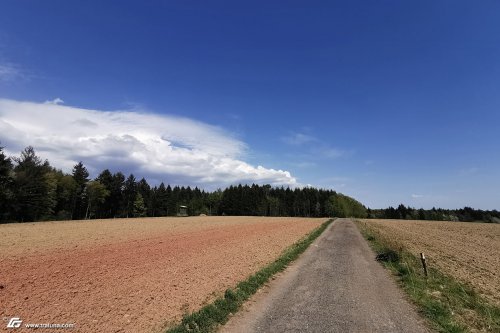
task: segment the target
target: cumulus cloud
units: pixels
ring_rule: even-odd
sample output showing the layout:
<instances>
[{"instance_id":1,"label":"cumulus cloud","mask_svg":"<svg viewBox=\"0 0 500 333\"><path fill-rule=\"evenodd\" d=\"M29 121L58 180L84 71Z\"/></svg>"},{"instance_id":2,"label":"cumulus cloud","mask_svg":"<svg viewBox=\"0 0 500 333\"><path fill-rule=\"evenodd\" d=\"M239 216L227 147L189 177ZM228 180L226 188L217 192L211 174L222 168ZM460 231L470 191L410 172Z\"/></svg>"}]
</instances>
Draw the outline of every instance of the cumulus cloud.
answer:
<instances>
[{"instance_id":1,"label":"cumulus cloud","mask_svg":"<svg viewBox=\"0 0 500 333\"><path fill-rule=\"evenodd\" d=\"M63 105L60 97L45 103L24 102L0 98L0 140L8 153L17 155L26 145L33 145L40 156L49 160L51 164L66 171L70 171L73 165L81 160L94 175L106 168L117 171L131 172L140 177L144 176L154 182L164 181L173 184L196 185L206 187L223 186L235 183L269 183L275 185L297 185L297 181L289 172L251 165L243 161L246 145L222 128L186 118L148 113L137 111L107 111L91 110Z\"/></svg>"}]
</instances>

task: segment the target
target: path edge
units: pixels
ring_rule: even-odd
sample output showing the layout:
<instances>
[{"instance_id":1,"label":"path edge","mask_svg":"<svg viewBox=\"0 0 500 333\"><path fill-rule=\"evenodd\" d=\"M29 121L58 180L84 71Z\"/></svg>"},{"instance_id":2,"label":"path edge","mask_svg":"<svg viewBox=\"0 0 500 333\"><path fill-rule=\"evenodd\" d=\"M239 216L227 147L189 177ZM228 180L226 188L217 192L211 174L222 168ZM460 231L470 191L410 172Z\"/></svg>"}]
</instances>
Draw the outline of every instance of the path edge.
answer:
<instances>
[{"instance_id":1,"label":"path edge","mask_svg":"<svg viewBox=\"0 0 500 333\"><path fill-rule=\"evenodd\" d=\"M192 313L184 316L179 324L164 331L166 333L210 332L216 331L218 327L225 324L229 319L233 315L241 309L242 305L273 277L284 270L302 254L335 220L335 218L330 218L312 231L284 250L277 259L250 276L245 280L238 283L235 288L230 288L226 290L223 297L219 297L211 303Z\"/></svg>"}]
</instances>

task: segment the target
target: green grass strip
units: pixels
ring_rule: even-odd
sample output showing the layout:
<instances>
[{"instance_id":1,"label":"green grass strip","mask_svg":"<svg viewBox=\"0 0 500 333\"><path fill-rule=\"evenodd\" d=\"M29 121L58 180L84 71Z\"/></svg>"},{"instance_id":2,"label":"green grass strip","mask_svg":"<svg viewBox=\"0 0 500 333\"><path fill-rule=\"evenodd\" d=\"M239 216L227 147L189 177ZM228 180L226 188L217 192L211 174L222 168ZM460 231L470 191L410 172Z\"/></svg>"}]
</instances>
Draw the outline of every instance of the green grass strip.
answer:
<instances>
[{"instance_id":1,"label":"green grass strip","mask_svg":"<svg viewBox=\"0 0 500 333\"><path fill-rule=\"evenodd\" d=\"M436 331L449 333L470 332L495 332L500 333L500 307L491 304L474 290L471 286L459 282L454 278L439 271L436 267L431 267L427 279L424 275L420 259L408 251L396 240L388 238L367 222L355 221L358 227L379 257L385 259L382 264L397 276L401 287L409 296L413 303L417 305L421 314L426 318L430 324Z\"/></svg>"},{"instance_id":2,"label":"green grass strip","mask_svg":"<svg viewBox=\"0 0 500 333\"><path fill-rule=\"evenodd\" d=\"M236 313L243 303L247 300L275 274L283 270L293 261L308 248L308 247L334 220L330 219L303 238L285 250L278 259L263 268L243 281L237 284L235 288L226 290L224 296L205 306L198 311L184 316L180 324L175 327L168 329L166 333L209 332L213 332L218 326L226 323L230 315Z\"/></svg>"}]
</instances>

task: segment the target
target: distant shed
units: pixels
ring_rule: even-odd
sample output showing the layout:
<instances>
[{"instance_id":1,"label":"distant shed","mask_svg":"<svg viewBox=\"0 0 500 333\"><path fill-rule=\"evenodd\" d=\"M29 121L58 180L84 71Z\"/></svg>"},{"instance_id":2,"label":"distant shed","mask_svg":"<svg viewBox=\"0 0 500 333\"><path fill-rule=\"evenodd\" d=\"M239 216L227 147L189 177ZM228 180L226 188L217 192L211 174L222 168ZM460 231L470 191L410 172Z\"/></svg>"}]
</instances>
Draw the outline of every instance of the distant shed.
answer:
<instances>
[{"instance_id":1,"label":"distant shed","mask_svg":"<svg viewBox=\"0 0 500 333\"><path fill-rule=\"evenodd\" d=\"M188 216L188 212L187 214L188 207L184 205L180 205L179 208L179 210L177 216L182 217L186 217Z\"/></svg>"}]
</instances>

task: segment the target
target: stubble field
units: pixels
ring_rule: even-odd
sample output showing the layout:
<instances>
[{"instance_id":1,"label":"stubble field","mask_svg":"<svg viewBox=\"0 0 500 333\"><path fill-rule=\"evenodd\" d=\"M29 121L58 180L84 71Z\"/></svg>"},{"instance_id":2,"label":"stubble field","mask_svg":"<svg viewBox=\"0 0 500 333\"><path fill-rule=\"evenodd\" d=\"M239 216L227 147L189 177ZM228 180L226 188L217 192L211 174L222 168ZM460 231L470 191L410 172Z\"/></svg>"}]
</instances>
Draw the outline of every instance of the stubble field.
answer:
<instances>
[{"instance_id":1,"label":"stubble field","mask_svg":"<svg viewBox=\"0 0 500 333\"><path fill-rule=\"evenodd\" d=\"M20 317L24 323L76 323L73 332L157 332L181 317L184 312L196 310L261 267L277 258L282 251L321 224L325 219L241 217L191 217L187 218L156 218L50 222L0 225L0 318Z\"/></svg>"},{"instance_id":2,"label":"stubble field","mask_svg":"<svg viewBox=\"0 0 500 333\"><path fill-rule=\"evenodd\" d=\"M425 253L428 265L437 267L443 272L471 285L494 304L500 305L500 224L451 222L394 220L362 220L390 238L402 243L409 251L418 256L421 251Z\"/></svg>"}]
</instances>

